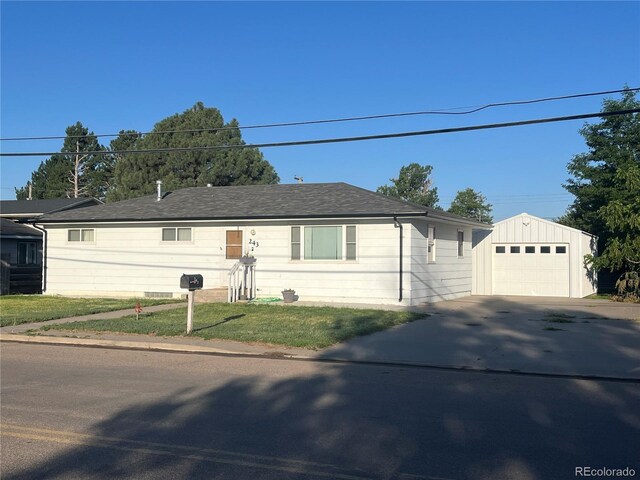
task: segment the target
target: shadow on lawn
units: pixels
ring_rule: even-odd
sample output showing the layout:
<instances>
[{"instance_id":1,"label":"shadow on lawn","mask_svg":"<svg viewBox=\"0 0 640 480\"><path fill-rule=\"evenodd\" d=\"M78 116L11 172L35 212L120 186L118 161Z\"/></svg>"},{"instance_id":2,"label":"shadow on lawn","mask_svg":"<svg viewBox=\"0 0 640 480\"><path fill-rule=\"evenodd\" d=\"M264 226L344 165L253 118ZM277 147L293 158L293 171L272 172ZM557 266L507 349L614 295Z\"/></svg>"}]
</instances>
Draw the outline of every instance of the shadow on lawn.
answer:
<instances>
[{"instance_id":1,"label":"shadow on lawn","mask_svg":"<svg viewBox=\"0 0 640 480\"><path fill-rule=\"evenodd\" d=\"M237 314L239 315L235 315L227 317L220 321L213 324L201 327L193 330L193 333L209 329L228 322L232 320L235 320L241 318L245 316L245 314Z\"/></svg>"}]
</instances>

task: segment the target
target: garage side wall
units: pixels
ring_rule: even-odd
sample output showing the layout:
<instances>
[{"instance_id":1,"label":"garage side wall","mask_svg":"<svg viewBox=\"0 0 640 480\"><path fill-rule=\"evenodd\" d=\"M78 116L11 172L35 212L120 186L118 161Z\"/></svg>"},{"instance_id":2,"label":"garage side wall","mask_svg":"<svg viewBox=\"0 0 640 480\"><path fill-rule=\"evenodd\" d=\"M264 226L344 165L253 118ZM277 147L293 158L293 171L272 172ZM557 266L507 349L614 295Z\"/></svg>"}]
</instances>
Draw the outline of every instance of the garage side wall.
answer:
<instances>
[{"instance_id":1,"label":"garage side wall","mask_svg":"<svg viewBox=\"0 0 640 480\"><path fill-rule=\"evenodd\" d=\"M472 295L492 295L492 266L491 262L492 248L491 238L492 232L485 230L473 231L472 254Z\"/></svg>"}]
</instances>

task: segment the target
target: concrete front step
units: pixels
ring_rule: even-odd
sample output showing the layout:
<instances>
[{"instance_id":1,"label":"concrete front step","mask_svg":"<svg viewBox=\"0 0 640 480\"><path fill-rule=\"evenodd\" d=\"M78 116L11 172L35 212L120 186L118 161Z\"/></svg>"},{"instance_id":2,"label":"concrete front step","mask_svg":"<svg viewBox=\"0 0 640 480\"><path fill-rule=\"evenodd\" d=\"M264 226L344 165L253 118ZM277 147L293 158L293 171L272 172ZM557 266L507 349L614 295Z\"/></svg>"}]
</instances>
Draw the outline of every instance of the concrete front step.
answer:
<instances>
[{"instance_id":1,"label":"concrete front step","mask_svg":"<svg viewBox=\"0 0 640 480\"><path fill-rule=\"evenodd\" d=\"M195 303L224 303L228 301L228 291L227 287L218 287L209 289L196 290L195 295Z\"/></svg>"}]
</instances>

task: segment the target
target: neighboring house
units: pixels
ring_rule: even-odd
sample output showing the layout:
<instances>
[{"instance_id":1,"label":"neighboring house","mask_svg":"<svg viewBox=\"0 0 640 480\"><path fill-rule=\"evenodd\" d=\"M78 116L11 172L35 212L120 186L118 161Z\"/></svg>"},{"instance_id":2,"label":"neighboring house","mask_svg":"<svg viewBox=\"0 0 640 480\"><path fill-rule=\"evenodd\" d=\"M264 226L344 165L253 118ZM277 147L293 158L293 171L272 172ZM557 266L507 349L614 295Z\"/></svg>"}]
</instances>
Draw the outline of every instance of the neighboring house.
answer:
<instances>
[{"instance_id":1,"label":"neighboring house","mask_svg":"<svg viewBox=\"0 0 640 480\"><path fill-rule=\"evenodd\" d=\"M186 293L178 287L182 273L203 274L205 288L227 287L229 280L228 273L245 253L256 257L257 296L279 296L284 288L294 289L301 300L411 305L470 295L472 282L472 229L486 229L490 226L441 211L391 198L343 183L262 185L221 187L196 187L81 209L45 215L36 223L47 231L47 294L95 296L177 296Z\"/></svg>"},{"instance_id":2,"label":"neighboring house","mask_svg":"<svg viewBox=\"0 0 640 480\"><path fill-rule=\"evenodd\" d=\"M474 272L472 293L479 295L508 295L551 296L581 298L597 292L597 281L595 272L585 266L584 255L597 253L597 237L581 231L527 214L523 213L496 223L492 231L475 232L473 242L473 266Z\"/></svg>"},{"instance_id":3,"label":"neighboring house","mask_svg":"<svg viewBox=\"0 0 640 480\"><path fill-rule=\"evenodd\" d=\"M0 276L0 294L15 293L38 293L42 292L43 246L43 233L39 230L21 222L31 221L47 213L51 213L98 205L102 203L92 198L80 198L77 199L19 200L0 200L0 259L2 264Z\"/></svg>"},{"instance_id":4,"label":"neighboring house","mask_svg":"<svg viewBox=\"0 0 640 480\"><path fill-rule=\"evenodd\" d=\"M27 220L36 218L46 214L98 205L103 203L94 198L63 198L61 199L44 199L22 200L4 200L0 201L0 217L21 220Z\"/></svg>"},{"instance_id":5,"label":"neighboring house","mask_svg":"<svg viewBox=\"0 0 640 480\"><path fill-rule=\"evenodd\" d=\"M41 271L42 261L42 232L30 226L18 223L6 218L0 218L0 294L17 293L40 293L42 275Z\"/></svg>"}]
</instances>

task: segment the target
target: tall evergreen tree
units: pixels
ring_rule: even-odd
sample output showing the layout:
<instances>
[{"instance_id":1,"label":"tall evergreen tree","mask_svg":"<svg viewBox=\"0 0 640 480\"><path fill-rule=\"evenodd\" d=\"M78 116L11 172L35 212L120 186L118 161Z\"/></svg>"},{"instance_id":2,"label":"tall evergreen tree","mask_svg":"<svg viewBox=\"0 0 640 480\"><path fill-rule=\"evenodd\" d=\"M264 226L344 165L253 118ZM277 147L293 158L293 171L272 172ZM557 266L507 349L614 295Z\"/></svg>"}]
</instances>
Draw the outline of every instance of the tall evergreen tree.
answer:
<instances>
[{"instance_id":1,"label":"tall evergreen tree","mask_svg":"<svg viewBox=\"0 0 640 480\"><path fill-rule=\"evenodd\" d=\"M103 151L104 147L98 143L97 137L79 122L66 128L66 136L60 153L52 156L40 164L37 170L33 172L30 182L32 186L32 196L39 199L89 196L103 199L106 191L105 179L108 163L103 155L87 154L83 152ZM16 199L26 199L28 195L28 183L26 186L16 190Z\"/></svg>"},{"instance_id":2,"label":"tall evergreen tree","mask_svg":"<svg viewBox=\"0 0 640 480\"><path fill-rule=\"evenodd\" d=\"M438 197L437 188L432 186L432 181L429 177L432 172L432 166L428 165L423 166L417 163L410 163L409 165L401 167L398 178L391 178L392 185L385 185L378 187L377 192L388 196L397 198L433 208L439 208L437 204L439 199Z\"/></svg>"},{"instance_id":3,"label":"tall evergreen tree","mask_svg":"<svg viewBox=\"0 0 640 480\"><path fill-rule=\"evenodd\" d=\"M471 188L460 191L458 191L448 210L451 213L476 220L486 223L490 223L494 220L491 214L492 210L492 205L487 203L485 196Z\"/></svg>"},{"instance_id":4,"label":"tall evergreen tree","mask_svg":"<svg viewBox=\"0 0 640 480\"><path fill-rule=\"evenodd\" d=\"M124 190L124 187L117 184L117 180L122 177L115 174L119 164L126 165L129 155L120 153L113 153L107 157L105 165L105 174L106 200L111 201L119 199L116 192ZM110 142L109 150L112 152L121 152L129 150L133 150L137 148L137 143L141 137L141 133L134 130L121 130L118 136Z\"/></svg>"},{"instance_id":5,"label":"tall evergreen tree","mask_svg":"<svg viewBox=\"0 0 640 480\"><path fill-rule=\"evenodd\" d=\"M272 165L265 159L258 149L230 149L133 154L126 155L118 160L115 167L114 188L109 196L109 200L119 200L153 193L155 189L155 180L162 180L167 190L193 186L203 186L210 183L216 186L277 183L279 178ZM157 123L154 127L153 132L138 139L135 143L135 148L139 150L169 148L226 145L244 145L238 125L235 119L226 124L221 114L216 108L207 108L199 101L191 108L182 113L171 116ZM187 130L200 130L197 132L184 132Z\"/></svg>"}]
</instances>

